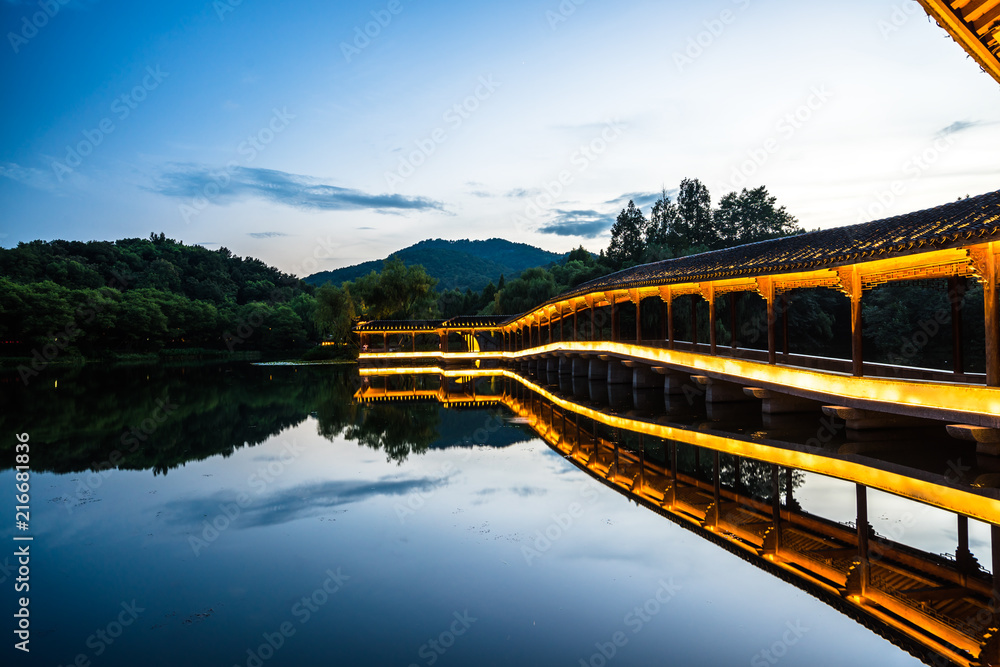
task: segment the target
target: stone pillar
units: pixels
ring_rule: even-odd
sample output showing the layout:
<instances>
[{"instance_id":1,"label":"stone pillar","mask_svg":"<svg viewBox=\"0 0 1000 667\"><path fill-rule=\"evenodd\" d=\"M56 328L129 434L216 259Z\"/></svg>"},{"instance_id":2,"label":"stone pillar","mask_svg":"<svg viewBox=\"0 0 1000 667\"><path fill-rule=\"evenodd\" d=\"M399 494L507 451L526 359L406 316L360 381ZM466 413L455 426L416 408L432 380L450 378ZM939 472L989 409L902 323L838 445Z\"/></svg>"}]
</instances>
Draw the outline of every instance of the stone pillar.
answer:
<instances>
[{"instance_id":1,"label":"stone pillar","mask_svg":"<svg viewBox=\"0 0 1000 667\"><path fill-rule=\"evenodd\" d=\"M589 362L588 379L593 381L607 382L608 366L608 362L602 361L594 356Z\"/></svg>"},{"instance_id":2,"label":"stone pillar","mask_svg":"<svg viewBox=\"0 0 1000 667\"><path fill-rule=\"evenodd\" d=\"M589 370L589 364L587 359L582 357L574 357L572 360L572 373L573 377L587 377Z\"/></svg>"},{"instance_id":3,"label":"stone pillar","mask_svg":"<svg viewBox=\"0 0 1000 667\"><path fill-rule=\"evenodd\" d=\"M691 378L695 383L701 386L705 389L705 399L707 403L718 403L743 402L757 400L752 396L747 396L743 390L743 386L732 382L718 380L706 376L692 375Z\"/></svg>"},{"instance_id":4,"label":"stone pillar","mask_svg":"<svg viewBox=\"0 0 1000 667\"><path fill-rule=\"evenodd\" d=\"M633 378L632 380L634 389L663 388L665 382L662 376L653 371L651 367L644 364L638 364L633 367Z\"/></svg>"},{"instance_id":5,"label":"stone pillar","mask_svg":"<svg viewBox=\"0 0 1000 667\"><path fill-rule=\"evenodd\" d=\"M608 384L632 384L632 369L626 366L620 361L611 359L607 363L607 376L606 380Z\"/></svg>"}]
</instances>

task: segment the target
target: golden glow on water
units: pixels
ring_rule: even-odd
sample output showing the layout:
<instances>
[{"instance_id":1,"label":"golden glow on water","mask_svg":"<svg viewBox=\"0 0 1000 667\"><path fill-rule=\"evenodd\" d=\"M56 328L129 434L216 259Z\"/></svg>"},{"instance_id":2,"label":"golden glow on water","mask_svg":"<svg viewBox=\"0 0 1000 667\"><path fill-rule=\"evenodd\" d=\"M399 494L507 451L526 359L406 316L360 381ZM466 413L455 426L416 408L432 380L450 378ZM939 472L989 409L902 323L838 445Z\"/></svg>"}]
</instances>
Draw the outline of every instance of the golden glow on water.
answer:
<instances>
[{"instance_id":1,"label":"golden glow on water","mask_svg":"<svg viewBox=\"0 0 1000 667\"><path fill-rule=\"evenodd\" d=\"M936 653L959 665L998 664L981 655L988 628L976 619L989 609L991 586L988 576L980 572L962 574L955 562L880 538L874 541L867 558L861 556L856 529L811 515L786 504L780 508L781 522L774 524L772 504L727 488L713 491L711 483L642 459L630 450L618 446L567 416L575 413L601 424L781 466L831 476L988 522L1000 523L1000 501L943 483L936 483L852 462L725 434L698 431L614 415L568 400L513 372L502 370L426 368L360 369L363 377L428 374L463 380L501 376L519 382L532 393L528 399L509 393L482 396L450 389L445 382L437 391L361 388L355 398L413 394L466 405L505 403L520 423L529 424L539 437L572 463L623 494L721 543L750 560L782 570L791 580L829 602L844 601L888 632ZM552 407L562 412L562 429ZM931 591L931 598L921 597L921 591ZM754 528L764 522L765 530Z\"/></svg>"},{"instance_id":2,"label":"golden glow on water","mask_svg":"<svg viewBox=\"0 0 1000 667\"><path fill-rule=\"evenodd\" d=\"M727 435L653 423L610 414L564 399L516 373L505 369L485 369L459 370L427 367L428 368L360 369L362 376L426 374L437 374L447 378L503 376L517 381L559 407L609 426L788 467L816 473L856 483L991 523L1000 524L1000 500L988 498L958 487L944 486L940 484L870 467L864 464L742 439ZM484 402L495 402L500 396L485 395L477 398Z\"/></svg>"}]
</instances>

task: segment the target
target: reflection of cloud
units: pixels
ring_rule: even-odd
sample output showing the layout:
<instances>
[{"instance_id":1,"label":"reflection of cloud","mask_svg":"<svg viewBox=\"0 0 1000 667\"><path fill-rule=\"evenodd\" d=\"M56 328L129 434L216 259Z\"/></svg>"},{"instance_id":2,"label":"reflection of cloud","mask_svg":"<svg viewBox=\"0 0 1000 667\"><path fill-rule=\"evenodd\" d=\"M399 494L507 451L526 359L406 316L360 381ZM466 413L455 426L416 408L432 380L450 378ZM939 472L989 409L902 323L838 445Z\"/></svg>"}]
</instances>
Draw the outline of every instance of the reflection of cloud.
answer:
<instances>
[{"instance_id":1,"label":"reflection of cloud","mask_svg":"<svg viewBox=\"0 0 1000 667\"><path fill-rule=\"evenodd\" d=\"M614 222L614 217L602 214L594 210L556 210L557 215L553 220L537 229L538 232L563 236L580 236L588 238L593 238L598 236L610 229Z\"/></svg>"},{"instance_id":2,"label":"reflection of cloud","mask_svg":"<svg viewBox=\"0 0 1000 667\"><path fill-rule=\"evenodd\" d=\"M239 518L232 522L243 527L254 527L276 525L311 516L322 514L331 509L381 496L401 496L417 491L427 492L447 483L447 478L419 478L410 480L352 481L340 480L300 485L278 491L269 495L254 498L249 505L240 508ZM171 524L184 526L199 525L207 519L210 523L216 516L224 515L223 507L239 507L236 493L222 492L210 496L170 502L165 505L166 521Z\"/></svg>"},{"instance_id":3,"label":"reflection of cloud","mask_svg":"<svg viewBox=\"0 0 1000 667\"><path fill-rule=\"evenodd\" d=\"M319 210L359 210L366 209L382 212L397 212L407 210L444 210L444 203L422 197L409 197L398 194L370 194L357 190L320 183L315 178L270 169L243 167L235 167L223 172L196 165L175 165L171 170L164 172L153 190L164 195L177 198L190 199L207 197L220 204L256 197L295 207Z\"/></svg>"}]
</instances>

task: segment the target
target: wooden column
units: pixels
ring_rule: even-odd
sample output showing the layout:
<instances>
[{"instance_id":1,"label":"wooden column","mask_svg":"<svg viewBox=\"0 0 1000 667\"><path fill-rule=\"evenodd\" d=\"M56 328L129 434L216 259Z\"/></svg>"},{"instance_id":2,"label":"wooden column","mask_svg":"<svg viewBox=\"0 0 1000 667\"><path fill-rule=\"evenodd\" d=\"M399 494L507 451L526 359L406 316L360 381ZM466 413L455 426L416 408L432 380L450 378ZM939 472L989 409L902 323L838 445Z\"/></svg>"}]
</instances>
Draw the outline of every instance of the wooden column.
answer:
<instances>
[{"instance_id":1,"label":"wooden column","mask_svg":"<svg viewBox=\"0 0 1000 667\"><path fill-rule=\"evenodd\" d=\"M636 334L636 340L637 344L641 343L642 339L641 307L641 303L642 297L637 294L634 300L635 308L636 326L635 324Z\"/></svg>"},{"instance_id":2,"label":"wooden column","mask_svg":"<svg viewBox=\"0 0 1000 667\"><path fill-rule=\"evenodd\" d=\"M641 493L645 486L645 453L644 438L642 432L639 435L639 464L640 468L639 473L639 485L638 489Z\"/></svg>"},{"instance_id":3,"label":"wooden column","mask_svg":"<svg viewBox=\"0 0 1000 667\"><path fill-rule=\"evenodd\" d=\"M697 299L699 298L697 294L691 294L691 313L692 339L693 350L695 349L698 343L697 309Z\"/></svg>"},{"instance_id":4,"label":"wooden column","mask_svg":"<svg viewBox=\"0 0 1000 667\"><path fill-rule=\"evenodd\" d=\"M789 360L789 318L790 298L788 292L783 292L781 296L782 298L782 324L783 346L783 352L784 360L787 364Z\"/></svg>"},{"instance_id":5,"label":"wooden column","mask_svg":"<svg viewBox=\"0 0 1000 667\"><path fill-rule=\"evenodd\" d=\"M775 289L773 280L770 278L760 278L758 281L758 290L765 300L766 304L767 337L768 363L772 365L776 364L776 328L775 305Z\"/></svg>"},{"instance_id":6,"label":"wooden column","mask_svg":"<svg viewBox=\"0 0 1000 667\"><path fill-rule=\"evenodd\" d=\"M672 350L675 346L674 342L675 338L673 314L673 302L672 295L669 295L665 303L665 317L666 319L668 348Z\"/></svg>"},{"instance_id":7,"label":"wooden column","mask_svg":"<svg viewBox=\"0 0 1000 667\"><path fill-rule=\"evenodd\" d=\"M991 539L992 561L993 585L993 600L1000 600L1000 526L991 523Z\"/></svg>"},{"instance_id":8,"label":"wooden column","mask_svg":"<svg viewBox=\"0 0 1000 667\"><path fill-rule=\"evenodd\" d=\"M772 520L776 528L779 526L781 519L780 509L781 505L780 490L779 467L777 464L771 464L772 509Z\"/></svg>"},{"instance_id":9,"label":"wooden column","mask_svg":"<svg viewBox=\"0 0 1000 667\"><path fill-rule=\"evenodd\" d=\"M731 347L734 355L734 357L738 346L736 331L737 323L736 311L737 297L737 292L731 292L729 295L730 323L731 331Z\"/></svg>"},{"instance_id":10,"label":"wooden column","mask_svg":"<svg viewBox=\"0 0 1000 667\"><path fill-rule=\"evenodd\" d=\"M868 585L869 573L869 562L868 525L867 490L865 486L860 483L856 485L857 509L857 516L856 521L858 545L861 573L861 591L863 595Z\"/></svg>"},{"instance_id":11,"label":"wooden column","mask_svg":"<svg viewBox=\"0 0 1000 667\"><path fill-rule=\"evenodd\" d=\"M596 304L597 303L593 302L589 304L590 306L591 333L590 338L592 342L597 340L596 327Z\"/></svg>"},{"instance_id":12,"label":"wooden column","mask_svg":"<svg viewBox=\"0 0 1000 667\"><path fill-rule=\"evenodd\" d=\"M618 315L616 305L616 299L612 298L610 303L611 309L611 340L614 342L618 341L619 337L619 330Z\"/></svg>"},{"instance_id":13,"label":"wooden column","mask_svg":"<svg viewBox=\"0 0 1000 667\"><path fill-rule=\"evenodd\" d=\"M857 267L850 267L849 272L842 273L842 283L851 301L852 360L852 374L858 377L863 376L863 329L861 296L862 298L861 277Z\"/></svg>"},{"instance_id":14,"label":"wooden column","mask_svg":"<svg viewBox=\"0 0 1000 667\"><path fill-rule=\"evenodd\" d=\"M958 374L964 374L965 370L964 365L963 331L962 320L963 301L967 286L967 279L963 276L953 276L948 278L948 296L951 308L951 318L953 346L953 373Z\"/></svg>"},{"instance_id":15,"label":"wooden column","mask_svg":"<svg viewBox=\"0 0 1000 667\"><path fill-rule=\"evenodd\" d=\"M984 292L986 365L986 385L992 387L1000 386L1000 305L998 301L996 255L996 241L969 249L980 278Z\"/></svg>"},{"instance_id":16,"label":"wooden column","mask_svg":"<svg viewBox=\"0 0 1000 667\"><path fill-rule=\"evenodd\" d=\"M572 341L576 342L578 339L578 306L574 301L573 310L573 317L572 324L573 330Z\"/></svg>"},{"instance_id":17,"label":"wooden column","mask_svg":"<svg viewBox=\"0 0 1000 667\"><path fill-rule=\"evenodd\" d=\"M710 284L706 287L707 294L707 298L709 305L709 321L710 335L709 339L710 347L710 354L715 355L717 352L717 340L715 302L714 285Z\"/></svg>"}]
</instances>

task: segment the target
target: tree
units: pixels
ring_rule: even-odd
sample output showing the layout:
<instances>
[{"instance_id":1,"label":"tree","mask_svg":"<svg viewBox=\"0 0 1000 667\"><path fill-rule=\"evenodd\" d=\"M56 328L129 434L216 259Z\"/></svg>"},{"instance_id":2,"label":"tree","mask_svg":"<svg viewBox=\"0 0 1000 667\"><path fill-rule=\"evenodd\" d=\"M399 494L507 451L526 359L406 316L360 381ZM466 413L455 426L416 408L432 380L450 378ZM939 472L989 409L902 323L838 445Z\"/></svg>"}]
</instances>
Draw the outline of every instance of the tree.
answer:
<instances>
[{"instance_id":1,"label":"tree","mask_svg":"<svg viewBox=\"0 0 1000 667\"><path fill-rule=\"evenodd\" d=\"M647 221L631 199L626 208L621 211L611 230L611 238L607 255L614 268L621 268L627 264L634 264L640 262L643 256Z\"/></svg>"},{"instance_id":2,"label":"tree","mask_svg":"<svg viewBox=\"0 0 1000 667\"><path fill-rule=\"evenodd\" d=\"M319 332L329 334L334 341L340 342L349 339L356 317L355 305L347 282L341 288L328 283L318 289L316 293L316 305L314 318L315 326Z\"/></svg>"},{"instance_id":3,"label":"tree","mask_svg":"<svg viewBox=\"0 0 1000 667\"><path fill-rule=\"evenodd\" d=\"M391 257L385 262L381 273L372 272L354 282L351 290L355 297L359 316L366 319L424 319L434 315L436 306L436 294L434 290L437 280L429 276L422 265L406 266L399 258Z\"/></svg>"},{"instance_id":4,"label":"tree","mask_svg":"<svg viewBox=\"0 0 1000 667\"><path fill-rule=\"evenodd\" d=\"M671 249L669 243L672 235L675 231L678 216L677 207L668 196L665 188L663 188L660 197L652 206L650 218L646 233L646 247L644 261L656 261L673 257L675 249Z\"/></svg>"},{"instance_id":5,"label":"tree","mask_svg":"<svg viewBox=\"0 0 1000 667\"><path fill-rule=\"evenodd\" d=\"M667 245L680 252L707 249L715 235L713 224L710 193L707 188L700 180L684 178L680 185L676 203L677 215L673 229L667 235Z\"/></svg>"},{"instance_id":6,"label":"tree","mask_svg":"<svg viewBox=\"0 0 1000 667\"><path fill-rule=\"evenodd\" d=\"M764 185L752 190L743 189L740 193L730 192L722 198L713 216L716 236L709 245L712 249L721 248L797 234L803 231L798 225L796 219L786 211L785 207L775 207L776 198L768 194Z\"/></svg>"}]
</instances>

